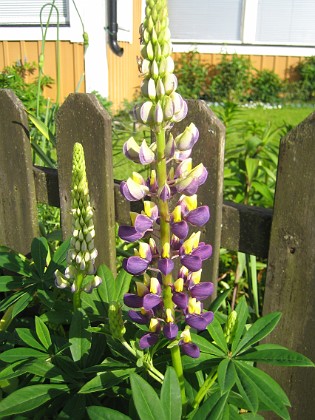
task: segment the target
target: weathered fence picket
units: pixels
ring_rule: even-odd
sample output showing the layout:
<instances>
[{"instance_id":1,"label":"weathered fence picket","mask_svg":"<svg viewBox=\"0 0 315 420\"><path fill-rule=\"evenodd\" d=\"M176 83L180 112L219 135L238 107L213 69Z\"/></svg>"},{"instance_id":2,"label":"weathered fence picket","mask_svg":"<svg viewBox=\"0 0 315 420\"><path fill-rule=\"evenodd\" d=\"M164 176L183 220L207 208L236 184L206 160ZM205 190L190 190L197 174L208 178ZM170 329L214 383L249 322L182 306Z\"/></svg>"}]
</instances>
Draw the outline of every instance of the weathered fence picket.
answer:
<instances>
[{"instance_id":1,"label":"weathered fence picket","mask_svg":"<svg viewBox=\"0 0 315 420\"><path fill-rule=\"evenodd\" d=\"M200 132L200 139L194 149L193 164L203 162L209 172L208 180L198 193L200 204L209 204L211 215L209 226L203 231L203 239L213 245L214 253L211 262L204 266L205 277L215 282L218 268L220 246L232 250L237 250L265 258L269 255L264 309L265 313L277 310L283 312L282 321L270 340L300 352L315 360L315 337L314 330L315 318L314 297L315 263L315 189L314 185L315 151L315 112L281 141L274 211L227 202L222 203L224 144L224 127L202 101L189 101L189 112L185 121L173 129L175 135L193 120ZM125 224L130 222L129 211L139 203L128 203L120 196L118 184L112 180L111 119L93 95L71 94L59 110L57 121L57 146L59 170L54 170L32 166L31 149L29 144L26 113L12 92L0 89L0 244L9 246L23 253L29 253L32 237L38 234L36 208L36 203L40 202L60 207L64 235L68 236L70 232L70 190L72 146L78 140L84 146L91 199L95 211L96 243L100 255L98 262L105 262L115 270L115 220ZM314 390L315 384L314 369L278 368L273 368L269 371L287 391L293 406L292 419L312 419L315 408Z\"/></svg>"},{"instance_id":2,"label":"weathered fence picket","mask_svg":"<svg viewBox=\"0 0 315 420\"><path fill-rule=\"evenodd\" d=\"M282 315L279 327L268 337L268 341L282 345L300 352L313 360L315 359L315 226L314 222L315 212L315 112L297 126L281 141L272 227L268 261L268 267L264 305L264 312L281 311ZM265 369L283 386L288 395L292 405L291 415L293 419L314 419L315 399L315 369L282 368L273 366Z\"/></svg>"}]
</instances>

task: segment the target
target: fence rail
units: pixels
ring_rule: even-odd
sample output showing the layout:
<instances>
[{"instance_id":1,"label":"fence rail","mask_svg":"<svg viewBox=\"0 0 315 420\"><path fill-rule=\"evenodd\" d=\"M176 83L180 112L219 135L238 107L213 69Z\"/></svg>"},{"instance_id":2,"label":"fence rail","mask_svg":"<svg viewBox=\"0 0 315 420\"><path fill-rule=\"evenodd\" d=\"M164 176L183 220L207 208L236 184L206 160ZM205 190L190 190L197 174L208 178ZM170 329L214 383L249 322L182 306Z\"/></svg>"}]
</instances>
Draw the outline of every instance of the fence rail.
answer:
<instances>
[{"instance_id":1,"label":"fence rail","mask_svg":"<svg viewBox=\"0 0 315 420\"><path fill-rule=\"evenodd\" d=\"M270 340L300 352L315 360L315 286L315 189L314 184L315 152L315 112L281 140L274 210L252 207L223 201L224 133L224 127L203 101L188 101L188 117L174 128L175 135L192 121L198 126L200 138L192 154L193 163L202 162L207 168L209 173L207 182L201 187L198 196L200 204L208 204L212 218L203 232L203 240L213 245L214 252L211 261L204 265L203 275L215 282L218 270L220 246L232 250L238 250L268 259L268 264L264 305L264 312L278 310L283 312L283 320ZM0 89L0 244L9 246L23 253L29 253L32 238L38 234L37 202L46 203L60 208L63 233L65 237L70 235L71 221L70 210L71 160L73 145L77 141L82 143L85 151L87 173L92 204L95 209L96 245L99 251L99 261L104 262L115 271L115 222L129 223L129 209L140 204L127 202L120 196L118 183L113 181L111 119L92 94L71 94L60 108L57 118L57 150L59 167L58 171L32 165L27 117L22 105L11 91ZM284 369L273 367L271 373L282 385L288 394L293 406L291 413L293 419L312 418L315 407L311 390L315 383L314 370Z\"/></svg>"}]
</instances>

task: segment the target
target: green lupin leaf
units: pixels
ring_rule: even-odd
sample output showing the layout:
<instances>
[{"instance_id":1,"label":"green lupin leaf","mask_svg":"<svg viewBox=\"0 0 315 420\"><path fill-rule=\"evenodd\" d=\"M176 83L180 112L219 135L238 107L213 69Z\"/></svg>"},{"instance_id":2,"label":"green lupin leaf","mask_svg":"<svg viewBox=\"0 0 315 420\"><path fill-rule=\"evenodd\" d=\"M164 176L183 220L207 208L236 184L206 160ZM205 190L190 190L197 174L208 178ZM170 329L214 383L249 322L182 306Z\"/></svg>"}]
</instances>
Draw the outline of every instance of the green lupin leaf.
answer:
<instances>
[{"instance_id":1,"label":"green lupin leaf","mask_svg":"<svg viewBox=\"0 0 315 420\"><path fill-rule=\"evenodd\" d=\"M33 331L26 328L16 328L16 330L15 330L19 337L24 343L33 348L45 352L45 347L41 344L39 343L35 337L35 333Z\"/></svg>"},{"instance_id":2,"label":"green lupin leaf","mask_svg":"<svg viewBox=\"0 0 315 420\"><path fill-rule=\"evenodd\" d=\"M246 332L241 340L235 350L235 354L243 352L251 346L259 341L265 337L275 328L279 321L281 317L281 313L277 312L274 312L263 317L257 320Z\"/></svg>"},{"instance_id":3,"label":"green lupin leaf","mask_svg":"<svg viewBox=\"0 0 315 420\"><path fill-rule=\"evenodd\" d=\"M45 269L46 268L47 258L49 251L49 247L46 238L42 237L38 238L34 238L31 245L31 252L34 263L37 271L41 279L44 275Z\"/></svg>"},{"instance_id":4,"label":"green lupin leaf","mask_svg":"<svg viewBox=\"0 0 315 420\"><path fill-rule=\"evenodd\" d=\"M231 350L234 355L235 351L235 350L238 345L241 338L243 334L248 317L249 313L248 308L245 297L242 297L239 301L239 302L235 310L236 310L237 314L236 326L233 339L232 342Z\"/></svg>"},{"instance_id":5,"label":"green lupin leaf","mask_svg":"<svg viewBox=\"0 0 315 420\"><path fill-rule=\"evenodd\" d=\"M86 408L87 412L90 420L114 420L112 419L119 420L131 420L131 418L120 412L113 409L106 407L94 406L90 406Z\"/></svg>"},{"instance_id":6,"label":"green lupin leaf","mask_svg":"<svg viewBox=\"0 0 315 420\"><path fill-rule=\"evenodd\" d=\"M46 358L50 356L48 354L31 348L25 347L20 347L11 349L5 351L0 354L0 360L5 362L8 363L13 363L20 360L23 360L35 358Z\"/></svg>"},{"instance_id":7,"label":"green lupin leaf","mask_svg":"<svg viewBox=\"0 0 315 420\"><path fill-rule=\"evenodd\" d=\"M128 292L130 287L130 283L132 278L132 275L128 273L124 270L120 270L116 278L115 283L115 298L114 300L118 302L122 301L123 299L124 294Z\"/></svg>"},{"instance_id":8,"label":"green lupin leaf","mask_svg":"<svg viewBox=\"0 0 315 420\"><path fill-rule=\"evenodd\" d=\"M35 317L35 325L36 333L40 341L47 351L51 350L52 343L50 333L46 325L39 317Z\"/></svg>"},{"instance_id":9,"label":"green lupin leaf","mask_svg":"<svg viewBox=\"0 0 315 420\"><path fill-rule=\"evenodd\" d=\"M295 352L283 347L269 344L263 344L265 345L260 345L252 349L245 353L243 353L235 358L238 360L258 362L284 366L314 367L314 363L309 359L303 355L299 353Z\"/></svg>"},{"instance_id":10,"label":"green lupin leaf","mask_svg":"<svg viewBox=\"0 0 315 420\"><path fill-rule=\"evenodd\" d=\"M114 370L102 373L98 375L83 385L83 386L78 393L86 394L90 393L97 392L110 388L118 384L128 378L129 376L136 369L122 369Z\"/></svg>"},{"instance_id":11,"label":"green lupin leaf","mask_svg":"<svg viewBox=\"0 0 315 420\"><path fill-rule=\"evenodd\" d=\"M70 327L69 334L69 340L71 344L70 349L72 357L75 362L80 361L87 357L89 350L91 346L91 334L88 330L90 323L88 318L86 314L82 308L78 308L74 313Z\"/></svg>"},{"instance_id":12,"label":"green lupin leaf","mask_svg":"<svg viewBox=\"0 0 315 420\"><path fill-rule=\"evenodd\" d=\"M133 400L139 416L140 420L165 420L164 410L160 401L154 389L145 380L135 373L132 373L130 376L131 387Z\"/></svg>"},{"instance_id":13,"label":"green lupin leaf","mask_svg":"<svg viewBox=\"0 0 315 420\"><path fill-rule=\"evenodd\" d=\"M288 398L283 390L277 382L264 372L257 368L248 365L247 362L235 361L237 371L242 370L247 379L251 380L252 386L256 387L256 390L259 400L269 409L273 411L280 416L283 420L289 420L290 418L288 411L286 407L291 405Z\"/></svg>"},{"instance_id":14,"label":"green lupin leaf","mask_svg":"<svg viewBox=\"0 0 315 420\"><path fill-rule=\"evenodd\" d=\"M116 300L115 280L111 271L105 264L101 264L98 268L97 273L97 275L101 277L102 281L102 282L98 288L98 292L102 301L108 303L109 303Z\"/></svg>"},{"instance_id":15,"label":"green lupin leaf","mask_svg":"<svg viewBox=\"0 0 315 420\"><path fill-rule=\"evenodd\" d=\"M166 420L181 420L182 407L181 394L178 378L174 369L169 366L166 371L165 377L162 385L161 392L161 403L163 407Z\"/></svg>"},{"instance_id":16,"label":"green lupin leaf","mask_svg":"<svg viewBox=\"0 0 315 420\"><path fill-rule=\"evenodd\" d=\"M230 390L233 386L234 385L236 380L236 376L235 367L233 361L230 359L225 359L220 362L220 363L218 367L218 382L220 386L221 392L223 394Z\"/></svg>"},{"instance_id":17,"label":"green lupin leaf","mask_svg":"<svg viewBox=\"0 0 315 420\"><path fill-rule=\"evenodd\" d=\"M215 344L219 347L226 353L228 353L228 348L225 336L221 326L219 322L216 318L216 315L214 319L207 327L207 329L215 342Z\"/></svg>"},{"instance_id":18,"label":"green lupin leaf","mask_svg":"<svg viewBox=\"0 0 315 420\"><path fill-rule=\"evenodd\" d=\"M257 395L258 390L252 380L248 377L239 364L235 365L237 375L236 378L236 383L240 394L246 403L246 407L243 406L239 408L248 408L255 413L257 412L259 406L258 393Z\"/></svg>"},{"instance_id":19,"label":"green lupin leaf","mask_svg":"<svg viewBox=\"0 0 315 420\"><path fill-rule=\"evenodd\" d=\"M1 416L5 417L15 415L15 414L26 413L41 406L43 404L55 398L63 393L67 393L69 389L66 385L43 384L41 385L34 385L26 387L19 389L6 397L0 403L0 408Z\"/></svg>"},{"instance_id":20,"label":"green lupin leaf","mask_svg":"<svg viewBox=\"0 0 315 420\"><path fill-rule=\"evenodd\" d=\"M210 419L221 420L227 401L229 394L228 392L222 395L220 391L216 391L209 397L197 411L194 416L192 420Z\"/></svg>"}]
</instances>

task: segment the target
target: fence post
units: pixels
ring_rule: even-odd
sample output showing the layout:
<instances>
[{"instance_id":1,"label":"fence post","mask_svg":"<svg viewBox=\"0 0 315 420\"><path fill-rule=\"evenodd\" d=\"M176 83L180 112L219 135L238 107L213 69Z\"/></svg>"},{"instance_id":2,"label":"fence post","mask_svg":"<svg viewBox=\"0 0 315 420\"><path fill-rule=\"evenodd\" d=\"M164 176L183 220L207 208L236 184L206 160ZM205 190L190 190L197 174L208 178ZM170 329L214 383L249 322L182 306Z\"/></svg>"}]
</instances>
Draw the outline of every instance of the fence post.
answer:
<instances>
[{"instance_id":1,"label":"fence post","mask_svg":"<svg viewBox=\"0 0 315 420\"><path fill-rule=\"evenodd\" d=\"M315 167L315 112L295 128L281 141L273 219L269 252L267 278L264 305L264 313L275 311L282 311L282 318L279 325L272 335L268 338L268 342L279 344L304 354L314 361L315 357L315 255L315 189L314 185ZM314 418L315 401L314 397L315 389L315 369L277 367L263 368L281 384L287 393L292 404L291 417L297 420Z\"/></svg>"},{"instance_id":2,"label":"fence post","mask_svg":"<svg viewBox=\"0 0 315 420\"><path fill-rule=\"evenodd\" d=\"M96 233L95 244L99 253L98 264L104 262L115 272L116 268L115 225L114 190L112 154L112 139L111 118L93 94L71 94L60 108L57 117L57 145L60 201L62 228L64 237L69 237L71 233L71 219L70 215L71 203L71 182L72 154L74 143L79 142L83 145L85 154L87 174L91 200L91 204L95 211L94 221Z\"/></svg>"},{"instance_id":3,"label":"fence post","mask_svg":"<svg viewBox=\"0 0 315 420\"><path fill-rule=\"evenodd\" d=\"M202 162L208 171L208 177L206 183L199 188L198 193L198 205L208 205L210 210L211 217L203 231L202 240L212 245L213 249L213 253L212 258L204 262L203 267L202 280L207 281L211 281L216 285L218 273L221 234L223 193L224 148L225 140L225 128L221 122L210 109L204 101L192 100L188 100L188 113L186 118L174 127L173 132L174 137L184 130L186 126L193 122L199 130L199 139L194 148L192 153L193 167Z\"/></svg>"},{"instance_id":4,"label":"fence post","mask_svg":"<svg viewBox=\"0 0 315 420\"><path fill-rule=\"evenodd\" d=\"M38 235L37 207L35 189L30 141L28 135L28 120L22 103L11 90L1 89L0 94L0 178L0 245L5 245L21 253L26 254L30 252L32 239Z\"/></svg>"}]
</instances>

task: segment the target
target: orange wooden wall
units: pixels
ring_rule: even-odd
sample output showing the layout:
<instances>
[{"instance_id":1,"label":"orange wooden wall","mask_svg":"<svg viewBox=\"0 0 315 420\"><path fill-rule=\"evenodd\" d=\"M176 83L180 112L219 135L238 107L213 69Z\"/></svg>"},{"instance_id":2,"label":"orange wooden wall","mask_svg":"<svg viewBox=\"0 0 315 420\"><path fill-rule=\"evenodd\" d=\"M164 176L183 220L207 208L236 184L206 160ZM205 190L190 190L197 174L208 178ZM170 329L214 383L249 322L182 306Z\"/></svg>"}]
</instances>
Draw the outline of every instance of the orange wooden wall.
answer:
<instances>
[{"instance_id":1,"label":"orange wooden wall","mask_svg":"<svg viewBox=\"0 0 315 420\"><path fill-rule=\"evenodd\" d=\"M109 86L109 100L113 102L115 111L122 106L124 99L131 100L134 98L136 92L139 92L141 80L139 73L137 62L137 56L140 57L139 27L141 23L141 0L133 0L133 40L132 44L125 42L119 42L119 44L124 50L123 56L119 57L112 52L108 46L107 49Z\"/></svg>"},{"instance_id":2,"label":"orange wooden wall","mask_svg":"<svg viewBox=\"0 0 315 420\"><path fill-rule=\"evenodd\" d=\"M84 70L83 45L78 43L72 43L68 41L60 41L60 56L61 78L60 82L61 88L61 102L68 94L76 91L79 81L83 80L78 91L85 92L85 85L83 76ZM9 66L18 62L38 63L38 58L41 52L41 41L0 41L0 72L4 67ZM46 41L45 48L44 73L56 80L56 42L52 41ZM56 95L56 84L52 84L50 88L45 88L44 95L55 101Z\"/></svg>"}]
</instances>

